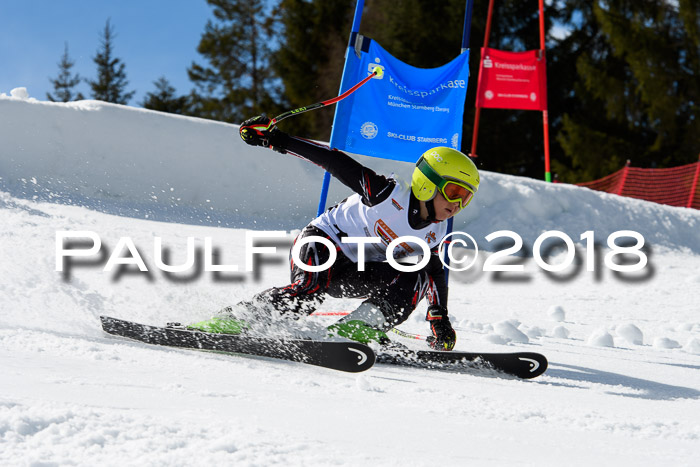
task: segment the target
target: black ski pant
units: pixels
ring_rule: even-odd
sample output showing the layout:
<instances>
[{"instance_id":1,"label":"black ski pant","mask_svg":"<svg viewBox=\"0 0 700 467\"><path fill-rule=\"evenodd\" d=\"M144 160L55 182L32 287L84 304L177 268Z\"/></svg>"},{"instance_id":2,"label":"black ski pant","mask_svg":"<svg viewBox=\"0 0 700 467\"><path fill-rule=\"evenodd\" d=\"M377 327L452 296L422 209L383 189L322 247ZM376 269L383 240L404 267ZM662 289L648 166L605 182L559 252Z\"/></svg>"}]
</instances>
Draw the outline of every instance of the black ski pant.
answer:
<instances>
[{"instance_id":1,"label":"black ski pant","mask_svg":"<svg viewBox=\"0 0 700 467\"><path fill-rule=\"evenodd\" d=\"M412 272L402 272L395 269L387 262L365 262L365 271L357 271L358 265L343 254L338 246L334 244L337 254L336 260L330 268L319 272L307 272L298 267L290 256L291 276L291 284L284 287L273 287L254 296L254 302L270 305L279 312L306 315L313 313L327 296L339 298L364 298L382 311L388 325L395 326L405 321L428 291L430 284L430 278L424 270ZM309 242L301 248L299 259L308 265L316 266L327 263L329 257L329 249L321 242ZM316 236L331 239L324 232L313 226L307 226L295 240L295 244L301 237Z\"/></svg>"}]
</instances>

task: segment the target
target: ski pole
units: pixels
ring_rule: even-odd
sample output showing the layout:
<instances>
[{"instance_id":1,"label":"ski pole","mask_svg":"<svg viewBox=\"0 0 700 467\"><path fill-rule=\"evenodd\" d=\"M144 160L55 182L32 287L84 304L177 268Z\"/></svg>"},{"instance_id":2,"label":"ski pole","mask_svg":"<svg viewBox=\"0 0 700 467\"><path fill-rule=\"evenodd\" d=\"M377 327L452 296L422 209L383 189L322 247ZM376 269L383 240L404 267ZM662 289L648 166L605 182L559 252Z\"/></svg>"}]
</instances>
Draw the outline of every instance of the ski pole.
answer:
<instances>
[{"instance_id":1,"label":"ski pole","mask_svg":"<svg viewBox=\"0 0 700 467\"><path fill-rule=\"evenodd\" d=\"M419 340L425 340L425 341L429 340L431 336L430 337L417 334L410 333L405 331L403 331L397 328L392 328L390 331L395 333L402 337Z\"/></svg>"},{"instance_id":2,"label":"ski pole","mask_svg":"<svg viewBox=\"0 0 700 467\"><path fill-rule=\"evenodd\" d=\"M402 337L411 339L420 340L427 342L429 344L431 344L437 339L433 336L425 336L404 331L397 328L392 328L390 331Z\"/></svg>"},{"instance_id":3,"label":"ski pole","mask_svg":"<svg viewBox=\"0 0 700 467\"><path fill-rule=\"evenodd\" d=\"M376 66L372 73L349 89L340 95L328 100L285 112L273 118L265 129L268 130L281 121L291 116L296 115L330 105L338 102L349 96L375 76L378 78L382 77L384 72L382 67Z\"/></svg>"}]
</instances>

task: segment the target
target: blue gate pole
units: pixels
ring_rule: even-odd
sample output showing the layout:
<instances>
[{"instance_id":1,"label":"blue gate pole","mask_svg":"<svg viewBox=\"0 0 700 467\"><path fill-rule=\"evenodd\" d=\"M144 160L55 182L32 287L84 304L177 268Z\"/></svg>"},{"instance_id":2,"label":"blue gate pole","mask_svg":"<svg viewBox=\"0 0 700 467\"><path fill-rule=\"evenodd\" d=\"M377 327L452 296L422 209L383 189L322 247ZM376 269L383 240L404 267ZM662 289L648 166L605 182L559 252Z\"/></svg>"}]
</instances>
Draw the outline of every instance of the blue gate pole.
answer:
<instances>
[{"instance_id":1,"label":"blue gate pole","mask_svg":"<svg viewBox=\"0 0 700 467\"><path fill-rule=\"evenodd\" d=\"M472 20L473 4L473 0L467 0L463 30L461 53L464 53L469 47L469 41L471 24ZM454 218L450 218L448 221L447 230L447 235L451 234L453 231ZM444 263L448 266L450 261L447 252L447 247L444 251ZM446 283L449 283L449 269L445 267L445 275Z\"/></svg>"},{"instance_id":2,"label":"blue gate pole","mask_svg":"<svg viewBox=\"0 0 700 467\"><path fill-rule=\"evenodd\" d=\"M462 47L461 51L462 53L469 48L470 38L470 31L472 19L473 7L473 0L467 0L463 30Z\"/></svg>"},{"instance_id":3,"label":"blue gate pole","mask_svg":"<svg viewBox=\"0 0 700 467\"><path fill-rule=\"evenodd\" d=\"M320 216L325 210L327 199L331 178L330 172L325 172L324 175L320 197L317 212L317 216ZM357 0L356 7L351 32L351 37L353 33L359 33L361 20L364 4L364 0ZM335 118L334 120L334 125L331 131L333 132L335 127ZM341 81L341 87L340 91L342 91L342 78ZM345 76L345 68L343 74L343 79ZM333 140L332 133L331 134L331 141ZM349 51L345 53L350 53Z\"/></svg>"},{"instance_id":4,"label":"blue gate pole","mask_svg":"<svg viewBox=\"0 0 700 467\"><path fill-rule=\"evenodd\" d=\"M329 189L331 179L331 175L327 170L324 174L321 191L316 217L320 216L325 210Z\"/></svg>"}]
</instances>

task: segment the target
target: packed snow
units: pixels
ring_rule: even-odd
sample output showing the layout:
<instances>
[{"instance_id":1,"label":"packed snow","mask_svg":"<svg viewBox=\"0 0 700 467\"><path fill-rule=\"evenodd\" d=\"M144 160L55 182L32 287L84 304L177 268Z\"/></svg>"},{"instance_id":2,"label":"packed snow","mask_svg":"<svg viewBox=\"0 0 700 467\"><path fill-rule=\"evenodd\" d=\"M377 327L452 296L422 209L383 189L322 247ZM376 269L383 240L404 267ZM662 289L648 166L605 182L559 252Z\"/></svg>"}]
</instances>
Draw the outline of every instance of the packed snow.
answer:
<instances>
[{"instance_id":1,"label":"packed snow","mask_svg":"<svg viewBox=\"0 0 700 467\"><path fill-rule=\"evenodd\" d=\"M104 335L97 316L107 315L149 324L198 321L267 287L288 283L287 256L293 235L315 215L322 169L294 157L243 145L236 126L92 101L63 104L36 101L20 88L0 96L0 465L553 465L697 465L700 438L700 212L622 198L572 186L483 172L481 189L467 210L456 218L455 229L471 234L480 250L473 268L450 274L450 314L458 334L457 350L532 351L546 354L551 366L544 375L529 382L483 372L430 371L380 365L356 375L270 359L156 347ZM614 272L607 266L608 236L623 229L641 233L647 265L638 272ZM576 244L576 259L560 272L545 271L536 261L533 247L538 237L553 229L567 234ZM99 236L102 248L97 255L69 260L57 272L56 241L58 231L91 232ZM245 272L245 235L270 230L284 231L284 237L266 242L278 250L258 263L254 272ZM380 173L409 177L412 165L355 156ZM163 272L156 257L171 265L187 264L188 240L194 245L198 266L179 273ZM216 254L214 265L239 265L239 272L209 272L203 267L207 238ZM524 246L511 257L496 257L515 242L510 236L487 242L488 235L507 229L521 238ZM425 336L424 303L400 329ZM548 265L567 261L563 241L541 249ZM319 311L353 310L357 300L328 299ZM522 266L522 272L485 272L485 263ZM334 322L335 316L311 316L306 323L317 328ZM350 193L335 181L328 201L334 203ZM615 262L632 265L640 258L629 253ZM119 240L128 237L136 248L135 254ZM595 249L581 234L593 231ZM148 271L140 271L133 256L141 258ZM391 336L409 346L426 344Z\"/></svg>"}]
</instances>

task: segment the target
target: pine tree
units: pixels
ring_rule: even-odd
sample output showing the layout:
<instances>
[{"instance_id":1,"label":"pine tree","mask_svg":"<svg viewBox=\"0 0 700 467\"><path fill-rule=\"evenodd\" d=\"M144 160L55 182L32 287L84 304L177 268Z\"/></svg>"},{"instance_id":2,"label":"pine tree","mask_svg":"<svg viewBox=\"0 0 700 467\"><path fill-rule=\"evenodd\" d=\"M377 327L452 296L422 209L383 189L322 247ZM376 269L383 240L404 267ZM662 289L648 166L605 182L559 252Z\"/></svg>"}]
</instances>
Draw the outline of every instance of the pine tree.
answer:
<instances>
[{"instance_id":1,"label":"pine tree","mask_svg":"<svg viewBox=\"0 0 700 467\"><path fill-rule=\"evenodd\" d=\"M351 27L354 2L339 0L282 0L278 10L281 26L280 41L286 45L275 52L273 65L284 86L284 95L290 108L296 108L324 100L337 95L340 85L344 63L344 56ZM299 115L299 116L284 122L283 130L306 137L325 140L329 140L334 111L333 107Z\"/></svg>"},{"instance_id":2,"label":"pine tree","mask_svg":"<svg viewBox=\"0 0 700 467\"><path fill-rule=\"evenodd\" d=\"M611 173L621 168L627 159L636 154L642 154L651 142L650 136L644 131L634 129L633 121L639 122L642 117L640 103L634 92L633 78L625 61L617 57L608 37L595 17L593 4L584 0L569 1L568 10L572 18L578 14L578 23L571 21L572 33L565 41L568 55L576 57L571 64L576 73L569 77L573 96L569 108L564 109L561 130L556 137L564 151L564 157L553 161L554 171L559 173L562 180L573 182L591 180Z\"/></svg>"},{"instance_id":3,"label":"pine tree","mask_svg":"<svg viewBox=\"0 0 700 467\"><path fill-rule=\"evenodd\" d=\"M68 44L65 42L64 51L61 60L58 64L59 68L59 73L57 78L50 80L54 88L55 97L51 94L47 92L47 98L54 103L55 101L66 102L85 99L81 92L77 92L77 96L73 94L73 88L78 85L81 81L79 74L72 75L71 69L76 63L70 59L68 48Z\"/></svg>"},{"instance_id":4,"label":"pine tree","mask_svg":"<svg viewBox=\"0 0 700 467\"><path fill-rule=\"evenodd\" d=\"M193 62L187 73L198 89L191 96L194 114L201 117L237 123L246 118L264 113L272 114L279 109L280 92L279 85L269 63L274 33L275 19L267 6L269 2L262 0L206 0L214 9L215 21L209 20L196 50L208 61L208 66Z\"/></svg>"},{"instance_id":5,"label":"pine tree","mask_svg":"<svg viewBox=\"0 0 700 467\"><path fill-rule=\"evenodd\" d=\"M125 66L120 59L113 56L113 41L116 36L108 18L100 40L100 46L93 60L97 66L97 80L93 81L88 81L92 90L92 97L97 100L119 104L127 104L129 100L133 97L136 91L125 92L128 82L126 77Z\"/></svg>"},{"instance_id":6,"label":"pine tree","mask_svg":"<svg viewBox=\"0 0 700 467\"><path fill-rule=\"evenodd\" d=\"M147 93L142 104L143 108L170 113L179 114L189 114L189 105L187 96L176 96L176 90L163 75L154 84L156 88L156 92L151 92Z\"/></svg>"},{"instance_id":7,"label":"pine tree","mask_svg":"<svg viewBox=\"0 0 700 467\"><path fill-rule=\"evenodd\" d=\"M567 159L557 162L556 166L568 181L585 181L601 177L621 168L627 158L636 166L658 167L678 165L695 161L700 149L700 120L698 116L700 97L700 42L698 34L700 15L700 3L686 0L675 3L662 0L611 0L603 4L581 1L573 2L583 19L578 27L574 24L573 40L579 40L576 67L574 108L566 112L558 139L564 149Z\"/></svg>"},{"instance_id":8,"label":"pine tree","mask_svg":"<svg viewBox=\"0 0 700 467\"><path fill-rule=\"evenodd\" d=\"M376 0L367 6L363 19L362 29L366 31L366 35L379 42L381 46L394 56L408 64L421 68L434 68L449 62L460 54L461 48L465 4L464 0L445 0L438 2L422 0L406 0L399 2L395 0Z\"/></svg>"}]
</instances>

